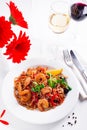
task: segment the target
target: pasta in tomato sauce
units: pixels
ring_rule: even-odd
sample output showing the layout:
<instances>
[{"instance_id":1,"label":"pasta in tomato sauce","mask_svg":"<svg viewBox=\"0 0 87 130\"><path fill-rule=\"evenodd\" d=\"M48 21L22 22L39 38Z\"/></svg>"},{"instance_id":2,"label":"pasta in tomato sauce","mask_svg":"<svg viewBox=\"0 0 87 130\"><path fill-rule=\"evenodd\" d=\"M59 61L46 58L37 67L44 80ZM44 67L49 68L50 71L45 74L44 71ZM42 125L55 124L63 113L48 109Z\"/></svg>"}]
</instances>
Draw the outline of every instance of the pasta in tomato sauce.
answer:
<instances>
[{"instance_id":1,"label":"pasta in tomato sauce","mask_svg":"<svg viewBox=\"0 0 87 130\"><path fill-rule=\"evenodd\" d=\"M40 111L46 111L56 107L57 106L61 105L64 101L64 100L68 93L71 89L72 88L68 85L66 76L63 75L62 71L58 72L56 70L50 71L48 67L38 66L37 67L33 67L29 68L25 71L22 72L19 76L14 79L14 94L16 99L19 104L27 108L28 109L38 109Z\"/></svg>"}]
</instances>

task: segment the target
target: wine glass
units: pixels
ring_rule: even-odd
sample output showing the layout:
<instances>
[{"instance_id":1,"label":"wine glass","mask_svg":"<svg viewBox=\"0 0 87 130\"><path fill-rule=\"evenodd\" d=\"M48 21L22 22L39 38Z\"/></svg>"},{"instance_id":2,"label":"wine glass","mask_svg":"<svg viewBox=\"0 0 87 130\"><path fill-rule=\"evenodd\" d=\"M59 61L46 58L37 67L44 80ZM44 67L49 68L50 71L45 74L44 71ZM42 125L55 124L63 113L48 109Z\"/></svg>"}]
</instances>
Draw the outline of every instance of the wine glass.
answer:
<instances>
[{"instance_id":1,"label":"wine glass","mask_svg":"<svg viewBox=\"0 0 87 130\"><path fill-rule=\"evenodd\" d=\"M73 1L73 2L71 6L71 17L75 20L79 21L84 19L85 17L86 19L87 13L87 2L84 0L80 0L82 1L77 2L79 1Z\"/></svg>"},{"instance_id":2,"label":"wine glass","mask_svg":"<svg viewBox=\"0 0 87 130\"><path fill-rule=\"evenodd\" d=\"M49 26L53 32L57 33L61 33L65 32L65 31L68 27L70 20L70 12L69 8L70 10L69 6L68 2L67 2L64 0L57 0L59 1L54 1L51 5L50 9L49 22Z\"/></svg>"}]
</instances>

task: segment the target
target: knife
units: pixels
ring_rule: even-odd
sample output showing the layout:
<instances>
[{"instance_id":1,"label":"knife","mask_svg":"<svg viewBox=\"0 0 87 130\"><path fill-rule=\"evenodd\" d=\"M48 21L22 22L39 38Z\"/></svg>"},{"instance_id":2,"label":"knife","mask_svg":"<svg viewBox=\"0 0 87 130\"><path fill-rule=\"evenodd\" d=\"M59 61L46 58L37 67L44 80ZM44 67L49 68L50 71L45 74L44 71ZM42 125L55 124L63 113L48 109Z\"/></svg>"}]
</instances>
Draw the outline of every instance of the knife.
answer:
<instances>
[{"instance_id":1,"label":"knife","mask_svg":"<svg viewBox=\"0 0 87 130\"><path fill-rule=\"evenodd\" d=\"M70 55L71 53L72 60L75 65L80 72L83 77L86 81L87 83L87 72L83 66L81 64L78 59L73 50L70 50Z\"/></svg>"}]
</instances>

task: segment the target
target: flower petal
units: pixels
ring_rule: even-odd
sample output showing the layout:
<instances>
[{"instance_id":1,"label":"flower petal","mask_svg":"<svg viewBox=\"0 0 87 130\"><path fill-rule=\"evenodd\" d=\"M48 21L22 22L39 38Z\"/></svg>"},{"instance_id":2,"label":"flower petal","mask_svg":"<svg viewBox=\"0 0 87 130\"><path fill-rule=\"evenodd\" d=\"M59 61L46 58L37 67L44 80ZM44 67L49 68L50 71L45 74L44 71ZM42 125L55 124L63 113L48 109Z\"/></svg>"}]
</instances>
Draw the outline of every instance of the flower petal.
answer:
<instances>
[{"instance_id":1,"label":"flower petal","mask_svg":"<svg viewBox=\"0 0 87 130\"><path fill-rule=\"evenodd\" d=\"M19 11L16 5L15 5L11 0L9 5L7 2L7 6L8 5L10 9L11 15L9 19L13 24L16 24L22 27L27 28L28 28L28 24L27 23L24 19L23 15L22 15L21 11Z\"/></svg>"},{"instance_id":2,"label":"flower petal","mask_svg":"<svg viewBox=\"0 0 87 130\"><path fill-rule=\"evenodd\" d=\"M12 40L10 44L6 46L6 53L5 51L4 55L9 55L8 59L11 59L12 57L12 61L15 63L20 63L21 61L27 59L24 57L28 55L27 54L30 49L30 44L31 46L30 42L29 37L25 35L27 34L24 32L23 34L22 32L21 30L18 39L15 34L13 41Z\"/></svg>"},{"instance_id":3,"label":"flower petal","mask_svg":"<svg viewBox=\"0 0 87 130\"><path fill-rule=\"evenodd\" d=\"M5 43L6 45L12 36L13 34L13 31L11 29L11 22L6 21L4 16L3 16L1 17L0 18L0 48L4 47L5 45Z\"/></svg>"}]
</instances>

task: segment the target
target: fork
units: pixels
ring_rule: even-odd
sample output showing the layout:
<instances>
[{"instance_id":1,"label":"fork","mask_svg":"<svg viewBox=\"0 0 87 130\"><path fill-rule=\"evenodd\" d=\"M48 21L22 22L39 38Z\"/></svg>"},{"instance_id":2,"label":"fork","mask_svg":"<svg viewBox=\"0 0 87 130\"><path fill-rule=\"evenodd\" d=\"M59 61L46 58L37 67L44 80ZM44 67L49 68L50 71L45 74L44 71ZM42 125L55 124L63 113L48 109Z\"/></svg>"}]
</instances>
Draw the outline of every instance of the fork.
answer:
<instances>
[{"instance_id":1,"label":"fork","mask_svg":"<svg viewBox=\"0 0 87 130\"><path fill-rule=\"evenodd\" d=\"M73 63L71 57L71 56L68 50L66 49L67 50L63 50L63 54L64 58L66 64L73 69Z\"/></svg>"},{"instance_id":2,"label":"fork","mask_svg":"<svg viewBox=\"0 0 87 130\"><path fill-rule=\"evenodd\" d=\"M87 85L85 81L84 80L81 75L75 67L72 60L71 56L68 49L67 49L63 50L63 52L64 60L67 66L68 65L73 71L73 72L78 80L80 82L78 82L80 87L79 88L80 94L83 99L86 99L87 97Z\"/></svg>"}]
</instances>

